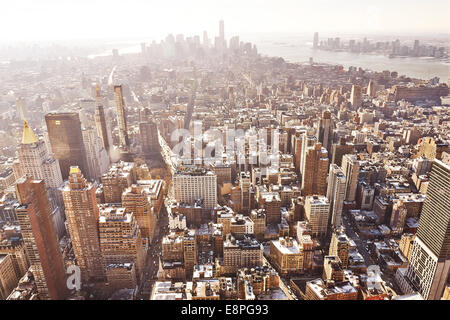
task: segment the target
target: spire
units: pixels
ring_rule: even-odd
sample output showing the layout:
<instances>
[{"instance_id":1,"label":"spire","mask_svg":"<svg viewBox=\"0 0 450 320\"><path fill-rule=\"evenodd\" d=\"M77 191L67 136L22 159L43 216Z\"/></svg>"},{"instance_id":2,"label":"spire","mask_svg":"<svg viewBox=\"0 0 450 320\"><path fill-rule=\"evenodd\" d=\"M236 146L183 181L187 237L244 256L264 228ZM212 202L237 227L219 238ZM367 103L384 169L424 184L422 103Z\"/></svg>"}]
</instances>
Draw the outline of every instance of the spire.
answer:
<instances>
[{"instance_id":1,"label":"spire","mask_svg":"<svg viewBox=\"0 0 450 320\"><path fill-rule=\"evenodd\" d=\"M32 130L29 126L27 121L25 119L24 121L24 127L22 139L22 144L31 144L39 141L38 140L38 139Z\"/></svg>"},{"instance_id":2,"label":"spire","mask_svg":"<svg viewBox=\"0 0 450 320\"><path fill-rule=\"evenodd\" d=\"M99 85L97 82L96 87L96 102L97 106L101 106L102 105L101 90Z\"/></svg>"}]
</instances>

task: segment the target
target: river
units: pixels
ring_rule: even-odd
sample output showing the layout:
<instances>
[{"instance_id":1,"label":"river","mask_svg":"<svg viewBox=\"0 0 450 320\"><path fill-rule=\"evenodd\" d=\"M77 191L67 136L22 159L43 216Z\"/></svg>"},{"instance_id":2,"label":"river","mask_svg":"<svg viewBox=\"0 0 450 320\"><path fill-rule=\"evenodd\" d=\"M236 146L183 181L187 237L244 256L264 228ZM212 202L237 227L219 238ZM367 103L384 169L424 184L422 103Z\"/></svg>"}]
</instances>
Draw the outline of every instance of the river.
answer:
<instances>
[{"instance_id":1,"label":"river","mask_svg":"<svg viewBox=\"0 0 450 320\"><path fill-rule=\"evenodd\" d=\"M256 44L259 53L266 56L274 56L281 57L290 62L307 62L311 56L314 62L343 65L346 69L350 66L358 67L375 71L382 71L384 70L397 71L399 75L405 75L411 77L428 80L434 77L439 77L441 82L447 82L450 77L450 64L448 60L447 61L431 58L402 57L390 58L388 56L371 54L361 54L346 52L336 52L321 50L314 50L312 47L312 41L304 36L300 36L277 34L278 35L262 34L254 35L249 34L240 41L249 41ZM133 43L129 42L121 45L117 44L120 54L137 53L141 50L139 42ZM111 50L100 54L95 54L88 56L92 58L99 56L111 55Z\"/></svg>"}]
</instances>

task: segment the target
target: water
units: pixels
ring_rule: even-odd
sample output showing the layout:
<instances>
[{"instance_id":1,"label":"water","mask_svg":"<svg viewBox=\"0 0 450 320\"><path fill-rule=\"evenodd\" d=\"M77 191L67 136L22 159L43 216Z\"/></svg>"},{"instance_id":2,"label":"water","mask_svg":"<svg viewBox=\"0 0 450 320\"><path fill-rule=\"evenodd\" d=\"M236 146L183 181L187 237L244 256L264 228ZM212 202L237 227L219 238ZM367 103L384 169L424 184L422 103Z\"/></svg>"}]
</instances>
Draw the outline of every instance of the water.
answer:
<instances>
[{"instance_id":1,"label":"water","mask_svg":"<svg viewBox=\"0 0 450 320\"><path fill-rule=\"evenodd\" d=\"M446 82L450 77L450 62L431 58L421 58L405 57L389 58L388 56L371 54L361 54L346 52L336 52L320 50L313 50L311 40L299 40L291 37L272 39L267 37L254 40L260 54L271 56L279 56L290 62L307 62L311 56L314 62L343 65L345 69L350 66L359 67L379 72L384 70L397 71L399 75L405 75L411 77L422 79L430 79L434 77L439 77L441 82Z\"/></svg>"},{"instance_id":2,"label":"water","mask_svg":"<svg viewBox=\"0 0 450 320\"><path fill-rule=\"evenodd\" d=\"M427 80L436 77L440 77L440 82L447 82L450 77L450 64L448 60L447 61L431 58L423 58L403 57L389 58L388 56L371 54L361 54L346 52L336 52L313 49L310 37L296 35L264 34L251 34L241 37L241 41L254 43L257 47L259 53L263 55L281 57L290 62L307 62L311 56L314 62L343 65L346 68L353 66L380 72L386 70L399 72L397 74ZM137 53L141 52L140 42L131 44L131 42L118 47L120 54ZM98 56L106 56L111 55L111 50L100 54L95 54L88 56L91 58Z\"/></svg>"}]
</instances>

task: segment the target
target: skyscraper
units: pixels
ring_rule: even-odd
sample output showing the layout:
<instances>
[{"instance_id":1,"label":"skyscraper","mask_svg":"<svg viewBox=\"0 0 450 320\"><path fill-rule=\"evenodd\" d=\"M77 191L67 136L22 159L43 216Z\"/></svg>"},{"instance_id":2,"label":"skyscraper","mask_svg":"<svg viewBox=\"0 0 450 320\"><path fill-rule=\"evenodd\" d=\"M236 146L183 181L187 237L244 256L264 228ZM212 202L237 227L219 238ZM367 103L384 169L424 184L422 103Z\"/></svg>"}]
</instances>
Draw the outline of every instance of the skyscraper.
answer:
<instances>
[{"instance_id":1,"label":"skyscraper","mask_svg":"<svg viewBox=\"0 0 450 320\"><path fill-rule=\"evenodd\" d=\"M55 224L59 237L63 234L65 229L64 224L64 219L61 208L63 205L61 193L58 189L63 186L63 181L58 160L55 159L49 154L48 149L44 141L38 139L26 121L24 121L24 129L21 143L19 144L18 155L21 174L28 175L35 179L44 180L50 199L52 210L52 218Z\"/></svg>"},{"instance_id":2,"label":"skyscraper","mask_svg":"<svg viewBox=\"0 0 450 320\"><path fill-rule=\"evenodd\" d=\"M318 32L315 32L314 35L313 43L313 47L314 49L318 48L319 40L319 36Z\"/></svg>"},{"instance_id":3,"label":"skyscraper","mask_svg":"<svg viewBox=\"0 0 450 320\"><path fill-rule=\"evenodd\" d=\"M318 124L317 130L317 134L318 140L327 151L330 152L332 147L333 139L333 132L334 126L333 121L331 117L331 112L327 110L322 113L322 116Z\"/></svg>"},{"instance_id":4,"label":"skyscraper","mask_svg":"<svg viewBox=\"0 0 450 320\"><path fill-rule=\"evenodd\" d=\"M126 212L130 212L134 214L134 218L135 218L141 231L142 237L151 239L153 234L154 227L156 223L156 218L151 208L149 200L149 196L142 187L136 185L132 185L123 192L122 197L122 206L125 208Z\"/></svg>"},{"instance_id":5,"label":"skyscraper","mask_svg":"<svg viewBox=\"0 0 450 320\"><path fill-rule=\"evenodd\" d=\"M430 181L427 191L425 200L419 222L419 227L416 236L412 251L410 263L406 273L406 277L412 285L425 299L434 300L440 299L448 279L450 268L450 166L442 161L435 160L432 167Z\"/></svg>"},{"instance_id":6,"label":"skyscraper","mask_svg":"<svg viewBox=\"0 0 450 320\"><path fill-rule=\"evenodd\" d=\"M125 103L123 95L122 86L118 85L114 87L114 95L116 106L117 120L119 131L119 146L122 151L129 151L129 141L126 117Z\"/></svg>"},{"instance_id":7,"label":"skyscraper","mask_svg":"<svg viewBox=\"0 0 450 320\"><path fill-rule=\"evenodd\" d=\"M325 195L327 190L327 175L329 163L328 154L327 150L319 143L317 143L312 147L308 147L305 158L304 167L304 173L302 176L302 195Z\"/></svg>"},{"instance_id":8,"label":"skyscraper","mask_svg":"<svg viewBox=\"0 0 450 320\"><path fill-rule=\"evenodd\" d=\"M346 179L344 174L340 167L335 164L330 164L330 171L328 179L327 197L330 202L330 214L329 225L336 227L342 224L342 215L343 203L345 199L345 195Z\"/></svg>"},{"instance_id":9,"label":"skyscraper","mask_svg":"<svg viewBox=\"0 0 450 320\"><path fill-rule=\"evenodd\" d=\"M105 277L105 269L100 250L98 227L98 223L99 209L98 209L94 186L86 181L79 167L71 166L69 174L69 178L62 192L66 210L67 223L72 243L76 261L81 270L81 276L84 283L102 281Z\"/></svg>"},{"instance_id":10,"label":"skyscraper","mask_svg":"<svg viewBox=\"0 0 450 320\"><path fill-rule=\"evenodd\" d=\"M47 189L43 180L34 180L30 177L24 177L17 180L16 191L20 206L16 208L16 212L27 254L30 260L31 266L40 299L49 300L47 299L60 300L65 299L68 294L66 283L66 273L60 247L55 228L51 215L51 208L47 193Z\"/></svg>"},{"instance_id":11,"label":"skyscraper","mask_svg":"<svg viewBox=\"0 0 450 320\"><path fill-rule=\"evenodd\" d=\"M100 87L97 84L96 91L96 101L95 120L98 136L101 138L103 145L109 156L109 150L110 146L109 141L106 119L103 106L101 99Z\"/></svg>"},{"instance_id":12,"label":"skyscraper","mask_svg":"<svg viewBox=\"0 0 450 320\"><path fill-rule=\"evenodd\" d=\"M356 155L347 154L342 157L342 170L346 178L346 184L345 201L355 201L356 197L356 193L358 184L358 178L360 166L359 162Z\"/></svg>"},{"instance_id":13,"label":"skyscraper","mask_svg":"<svg viewBox=\"0 0 450 320\"><path fill-rule=\"evenodd\" d=\"M87 164L88 162L89 176L93 179L98 179L104 173L109 169L110 159L107 152L103 146L100 138L97 134L97 132L94 127L89 127L82 130L82 134L86 152Z\"/></svg>"},{"instance_id":14,"label":"skyscraper","mask_svg":"<svg viewBox=\"0 0 450 320\"><path fill-rule=\"evenodd\" d=\"M375 98L376 90L376 83L372 80L370 80L367 88L367 95L368 95L373 98L374 96Z\"/></svg>"},{"instance_id":15,"label":"skyscraper","mask_svg":"<svg viewBox=\"0 0 450 320\"><path fill-rule=\"evenodd\" d=\"M160 148L159 142L158 131L156 124L150 119L139 123L139 129L142 148L143 155L148 158L152 156L155 152L159 152Z\"/></svg>"},{"instance_id":16,"label":"skyscraper","mask_svg":"<svg viewBox=\"0 0 450 320\"><path fill-rule=\"evenodd\" d=\"M356 109L360 107L362 103L362 90L360 86L358 85L353 85L351 90L351 94L350 101L353 108Z\"/></svg>"},{"instance_id":17,"label":"skyscraper","mask_svg":"<svg viewBox=\"0 0 450 320\"><path fill-rule=\"evenodd\" d=\"M65 177L69 171L71 166L77 166L84 172L88 172L88 167L85 148L82 135L80 118L78 113L74 112L70 113L48 113L45 117L48 133L52 151L58 160L62 177Z\"/></svg>"}]
</instances>

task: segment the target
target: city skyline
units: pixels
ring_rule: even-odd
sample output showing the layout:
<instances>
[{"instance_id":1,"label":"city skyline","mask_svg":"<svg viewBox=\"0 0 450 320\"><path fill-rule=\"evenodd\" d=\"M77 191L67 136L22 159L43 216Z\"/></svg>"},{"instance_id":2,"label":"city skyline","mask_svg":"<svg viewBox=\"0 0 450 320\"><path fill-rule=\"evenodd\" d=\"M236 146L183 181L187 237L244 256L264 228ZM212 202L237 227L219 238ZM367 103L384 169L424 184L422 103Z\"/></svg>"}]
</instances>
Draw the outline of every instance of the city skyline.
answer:
<instances>
[{"instance_id":1,"label":"city skyline","mask_svg":"<svg viewBox=\"0 0 450 320\"><path fill-rule=\"evenodd\" d=\"M239 2L193 1L96 1L44 0L39 4L24 0L7 7L5 25L22 13L22 27L10 23L10 39L20 42L23 35L34 41L61 37L67 44L0 46L0 272L0 300L176 300L176 306L164 309L166 315L231 315L258 315L279 314L269 300L290 300L293 307L303 300L350 300L450 300L450 109L449 38L420 34L447 27L439 12L450 5L438 0L434 6L418 3L374 1L369 5L354 1L255 1ZM399 30L420 19L424 26L409 27L410 38L380 33L389 30ZM227 308L201 307L202 300L225 301ZM142 39L106 42L91 40L101 36ZM254 41L245 34L253 30L273 36ZM96 44L86 46L74 44L78 37ZM159 40L149 40L152 33L158 34Z\"/></svg>"}]
</instances>

